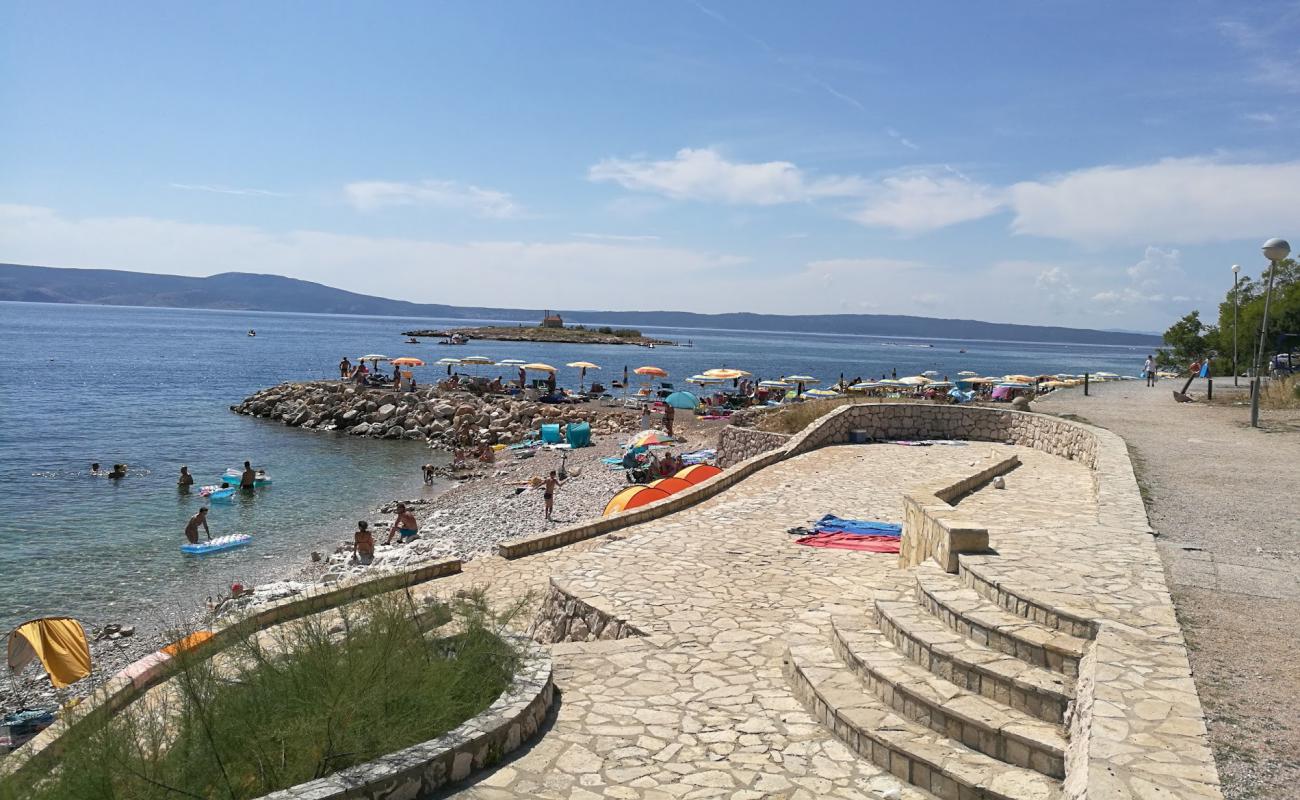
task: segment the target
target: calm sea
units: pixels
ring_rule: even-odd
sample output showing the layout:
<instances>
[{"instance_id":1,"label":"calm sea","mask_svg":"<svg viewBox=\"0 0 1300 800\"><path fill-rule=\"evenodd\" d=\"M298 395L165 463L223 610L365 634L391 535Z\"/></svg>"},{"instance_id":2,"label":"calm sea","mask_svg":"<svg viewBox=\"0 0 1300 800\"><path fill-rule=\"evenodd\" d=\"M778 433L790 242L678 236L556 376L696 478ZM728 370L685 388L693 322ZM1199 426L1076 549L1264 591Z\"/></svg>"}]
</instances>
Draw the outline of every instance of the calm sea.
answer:
<instances>
[{"instance_id":1,"label":"calm sea","mask_svg":"<svg viewBox=\"0 0 1300 800\"><path fill-rule=\"evenodd\" d=\"M355 519L381 500L426 494L417 467L437 458L419 442L360 440L338 434L311 433L236 415L227 408L258 389L288 380L333 378L341 355L415 355L430 363L450 355L564 363L583 359L602 365L605 380L644 364L660 365L677 380L711 367L734 366L768 377L805 372L822 378L913 374L932 369L951 376L966 368L983 374L1106 371L1135 375L1145 353L1134 347L904 339L777 332L656 329L646 332L694 346L655 348L478 342L462 347L403 344L402 330L448 324L450 320L0 303L0 360L5 374L0 393L0 627L42 614L69 613L87 622L164 622L236 580L251 584L306 561L310 551L348 538ZM210 513L213 536L244 531L256 537L251 547L200 558L183 557L178 550L185 521L202 504L197 494L179 494L174 485L180 465L187 464L201 485L248 459L269 469L275 485L252 498L216 505ZM129 477L117 482L90 475L90 462L130 464ZM512 372L484 366L480 374L513 377ZM576 370L562 370L561 383L576 383ZM432 365L420 374L429 381L443 373Z\"/></svg>"}]
</instances>

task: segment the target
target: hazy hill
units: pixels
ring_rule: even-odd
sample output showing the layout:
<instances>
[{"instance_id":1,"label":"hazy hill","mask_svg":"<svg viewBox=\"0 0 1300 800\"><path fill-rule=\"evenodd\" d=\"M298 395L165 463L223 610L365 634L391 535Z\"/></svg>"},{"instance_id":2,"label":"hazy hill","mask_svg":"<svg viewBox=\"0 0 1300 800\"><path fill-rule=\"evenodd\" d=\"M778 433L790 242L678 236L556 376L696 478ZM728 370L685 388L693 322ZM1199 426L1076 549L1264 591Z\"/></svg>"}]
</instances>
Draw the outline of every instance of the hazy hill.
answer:
<instances>
[{"instance_id":1,"label":"hazy hill","mask_svg":"<svg viewBox=\"0 0 1300 800\"><path fill-rule=\"evenodd\" d=\"M0 264L0 301L13 301L345 314L388 316L536 321L541 319L541 309L511 309L414 303L359 294L293 278L233 272L201 278L97 269L72 269ZM668 311L618 311L562 310L567 322L602 323L623 326L655 326L883 335L890 336L1140 345L1159 344L1159 337L1146 334L895 315L856 314L784 315L741 313L708 314Z\"/></svg>"}]
</instances>

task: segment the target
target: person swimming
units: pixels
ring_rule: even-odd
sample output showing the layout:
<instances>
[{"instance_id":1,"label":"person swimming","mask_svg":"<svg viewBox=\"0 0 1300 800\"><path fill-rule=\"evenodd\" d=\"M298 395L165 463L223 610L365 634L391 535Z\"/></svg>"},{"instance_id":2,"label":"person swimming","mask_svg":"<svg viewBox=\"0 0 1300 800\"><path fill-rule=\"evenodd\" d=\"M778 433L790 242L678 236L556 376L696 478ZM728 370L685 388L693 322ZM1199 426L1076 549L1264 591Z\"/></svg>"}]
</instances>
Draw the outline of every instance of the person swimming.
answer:
<instances>
[{"instance_id":1,"label":"person swimming","mask_svg":"<svg viewBox=\"0 0 1300 800\"><path fill-rule=\"evenodd\" d=\"M127 464L114 464L112 469L107 476L112 479L120 479L126 477L127 471Z\"/></svg>"}]
</instances>

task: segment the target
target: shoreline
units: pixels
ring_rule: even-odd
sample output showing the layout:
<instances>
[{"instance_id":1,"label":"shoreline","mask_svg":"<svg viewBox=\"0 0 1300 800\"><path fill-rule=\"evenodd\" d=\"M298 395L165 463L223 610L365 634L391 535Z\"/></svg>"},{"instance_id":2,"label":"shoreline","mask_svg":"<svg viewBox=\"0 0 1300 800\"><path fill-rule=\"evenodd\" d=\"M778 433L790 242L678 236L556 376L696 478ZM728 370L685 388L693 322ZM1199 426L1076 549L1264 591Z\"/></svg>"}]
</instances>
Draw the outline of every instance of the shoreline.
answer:
<instances>
[{"instance_id":1,"label":"shoreline","mask_svg":"<svg viewBox=\"0 0 1300 800\"><path fill-rule=\"evenodd\" d=\"M202 628L232 611L240 611L299 592L313 585L369 574L407 569L428 561L450 557L466 560L495 556L498 542L600 516L609 498L627 483L623 473L607 469L600 459L621 452L625 434L613 431L593 438L592 446L570 452L565 464L570 477L556 494L554 521L544 520L541 490L514 485L560 467L560 453L544 450L529 458L502 457L496 464L474 464L462 479L450 478L451 483L432 497L399 497L359 511L355 519L367 519L376 539L376 558L370 566L351 565L351 531L321 534L321 544L319 561L312 561L313 549L306 548L298 561L278 561L262 570L248 569L246 573L260 576L264 583L248 583L254 594L220 604L215 616L200 597L192 597L188 609L171 608L176 617L172 621L139 619L123 620L121 624L135 627L134 635L117 639L94 640L97 630L87 629L94 668L91 676L57 693L45 673L33 665L0 688L0 716L27 707L44 707L86 697L120 670L171 642L168 631ZM420 538L407 545L383 545L394 516L391 508L398 500L409 503L420 524ZM713 447L722 425L692 420L684 427L684 446L693 449ZM614 416L622 410L593 407L594 415ZM29 703L19 702L20 690Z\"/></svg>"}]
</instances>

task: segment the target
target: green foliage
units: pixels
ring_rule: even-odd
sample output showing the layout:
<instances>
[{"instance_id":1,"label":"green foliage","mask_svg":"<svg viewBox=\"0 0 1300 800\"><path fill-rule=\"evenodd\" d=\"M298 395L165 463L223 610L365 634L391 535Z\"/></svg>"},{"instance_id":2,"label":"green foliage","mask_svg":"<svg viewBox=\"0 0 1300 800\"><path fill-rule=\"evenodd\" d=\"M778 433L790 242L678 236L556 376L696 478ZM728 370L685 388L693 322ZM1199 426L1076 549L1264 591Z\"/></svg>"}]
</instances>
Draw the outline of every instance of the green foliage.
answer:
<instances>
[{"instance_id":1,"label":"green foliage","mask_svg":"<svg viewBox=\"0 0 1300 800\"><path fill-rule=\"evenodd\" d=\"M1269 322L1265 337L1265 352L1262 360L1266 363L1277 350L1278 334L1300 334L1300 266L1294 258L1279 262L1274 279L1273 295L1269 311ZM1267 286L1267 269L1259 280L1244 275L1238 286L1239 315L1235 329L1239 351L1239 368L1243 373L1251 364L1251 359L1258 346ZM1233 292L1229 290L1219 308L1219 336L1216 345L1219 353L1230 355L1232 351L1234 327L1234 311ZM1300 347L1300 340L1292 339L1284 343L1284 349Z\"/></svg>"},{"instance_id":2,"label":"green foliage","mask_svg":"<svg viewBox=\"0 0 1300 800\"><path fill-rule=\"evenodd\" d=\"M1163 365L1186 365L1207 353L1206 327L1199 317L1199 311L1194 310L1175 322L1162 336L1169 350L1161 350L1157 360ZM1209 328L1216 337L1218 333Z\"/></svg>"},{"instance_id":3,"label":"green foliage","mask_svg":"<svg viewBox=\"0 0 1300 800\"><path fill-rule=\"evenodd\" d=\"M504 620L490 613L481 594L465 596L450 607L435 607L417 615L408 595L399 594L367 602L358 618L344 618L342 632L330 633L331 621L316 616L285 627L269 647L252 635L219 666L209 659L186 664L173 680L176 691L170 706L136 704L104 725L70 740L58 769L32 786L6 781L0 793L2 799L65 800L88 798L159 800L186 797L244 800L310 780L444 734L491 704L509 683L518 655L500 634ZM421 628L451 619L454 632L430 637Z\"/></svg>"}]
</instances>

